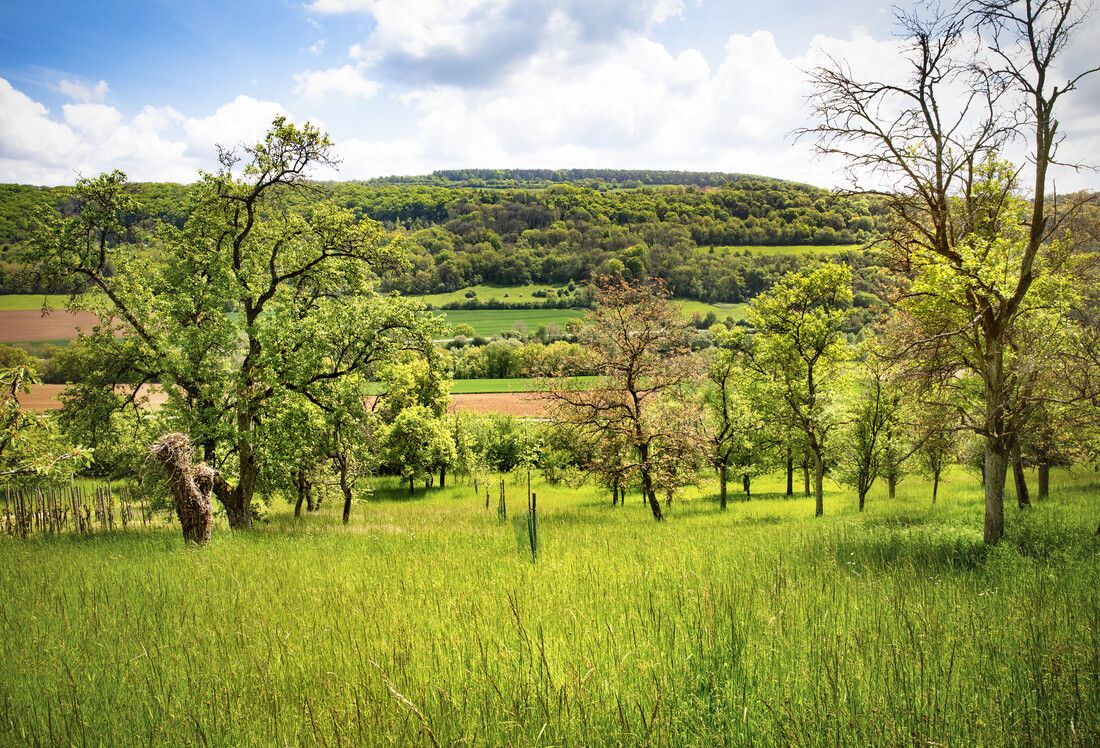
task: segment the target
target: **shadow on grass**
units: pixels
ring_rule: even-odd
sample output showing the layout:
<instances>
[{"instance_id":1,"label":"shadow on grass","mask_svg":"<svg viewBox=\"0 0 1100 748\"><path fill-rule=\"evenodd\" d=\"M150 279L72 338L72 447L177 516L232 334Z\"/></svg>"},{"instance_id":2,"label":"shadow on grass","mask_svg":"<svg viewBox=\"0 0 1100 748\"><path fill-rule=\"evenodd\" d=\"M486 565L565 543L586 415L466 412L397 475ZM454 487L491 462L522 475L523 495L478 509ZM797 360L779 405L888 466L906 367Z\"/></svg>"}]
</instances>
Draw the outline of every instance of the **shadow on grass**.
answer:
<instances>
[{"instance_id":1,"label":"shadow on grass","mask_svg":"<svg viewBox=\"0 0 1100 748\"><path fill-rule=\"evenodd\" d=\"M966 530L950 527L939 528L915 524L911 525L879 523L877 527L869 527L859 522L847 524L844 528L822 538L823 545L830 550L841 567L856 567L862 569L878 569L897 566L915 568L922 572L941 571L973 570L982 566L989 554L991 548L983 543L980 529Z\"/></svg>"}]
</instances>

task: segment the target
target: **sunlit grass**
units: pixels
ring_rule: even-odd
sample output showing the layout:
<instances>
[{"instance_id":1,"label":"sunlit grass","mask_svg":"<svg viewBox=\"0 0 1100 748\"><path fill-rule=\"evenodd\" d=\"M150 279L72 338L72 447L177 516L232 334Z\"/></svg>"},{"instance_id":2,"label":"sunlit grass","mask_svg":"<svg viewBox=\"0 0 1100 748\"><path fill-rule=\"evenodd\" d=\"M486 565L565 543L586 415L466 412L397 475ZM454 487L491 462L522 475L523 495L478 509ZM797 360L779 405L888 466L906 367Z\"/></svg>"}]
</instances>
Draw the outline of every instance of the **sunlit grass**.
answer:
<instances>
[{"instance_id":1,"label":"sunlit grass","mask_svg":"<svg viewBox=\"0 0 1100 748\"><path fill-rule=\"evenodd\" d=\"M282 745L320 744L637 745L797 744L802 745L1095 745L1100 739L1100 543L1093 535L1100 510L1097 475L1055 473L1051 499L1024 513L1010 510L1007 540L992 551L981 544L981 502L976 479L957 469L949 475L934 507L925 482L908 478L892 503L877 489L861 516L853 498L835 487L826 497L826 518L812 519L812 499L783 497L782 475L754 480L754 498L718 512L713 481L676 498L666 523L654 523L635 490L618 509L604 490L535 484L541 514L542 556L534 565L511 524L525 505L525 476L507 479L509 522L497 522L495 486L491 512L469 484L407 496L405 487L384 479L343 528L335 504L298 521L280 504L270 524L247 534L218 529L209 549L188 550L171 530L0 543L5 578L0 610L0 743Z\"/></svg>"}]
</instances>

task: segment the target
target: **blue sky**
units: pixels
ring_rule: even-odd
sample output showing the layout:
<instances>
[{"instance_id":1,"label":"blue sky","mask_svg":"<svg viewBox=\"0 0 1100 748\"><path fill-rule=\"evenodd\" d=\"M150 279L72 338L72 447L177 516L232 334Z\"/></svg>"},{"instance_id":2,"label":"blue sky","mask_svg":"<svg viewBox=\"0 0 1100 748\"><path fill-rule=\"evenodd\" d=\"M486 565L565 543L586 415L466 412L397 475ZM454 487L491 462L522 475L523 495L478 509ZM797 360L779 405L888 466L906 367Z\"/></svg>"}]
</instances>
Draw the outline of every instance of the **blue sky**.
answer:
<instances>
[{"instance_id":1,"label":"blue sky","mask_svg":"<svg viewBox=\"0 0 1100 748\"><path fill-rule=\"evenodd\" d=\"M339 173L318 176L350 179L461 167L641 167L755 172L827 185L840 184L838 165L814 159L806 143L793 143L788 132L806 122L804 69L837 54L868 73L901 72L888 2L840 0L826 4L692 0L343 0L55 2L0 4L0 181L57 184L108 168L122 167L134 179L188 181L213 163L214 145L254 140L276 112L317 122L331 133L344 160ZM1066 113L1066 127L1084 152L1097 152L1100 141L1100 108L1096 88L1081 92ZM1095 177L1067 175L1068 186L1098 185Z\"/></svg>"}]
</instances>

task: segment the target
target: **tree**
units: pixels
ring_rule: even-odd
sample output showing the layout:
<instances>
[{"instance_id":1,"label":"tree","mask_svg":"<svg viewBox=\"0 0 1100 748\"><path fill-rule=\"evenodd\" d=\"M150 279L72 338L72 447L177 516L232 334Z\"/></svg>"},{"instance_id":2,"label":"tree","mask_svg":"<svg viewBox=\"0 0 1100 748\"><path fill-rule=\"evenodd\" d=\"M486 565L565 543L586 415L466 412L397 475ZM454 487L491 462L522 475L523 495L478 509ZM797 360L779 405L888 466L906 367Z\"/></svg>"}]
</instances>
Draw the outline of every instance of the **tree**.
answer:
<instances>
[{"instance_id":1,"label":"tree","mask_svg":"<svg viewBox=\"0 0 1100 748\"><path fill-rule=\"evenodd\" d=\"M629 445L629 451L615 450L607 454L629 455L629 462L620 466L622 475L636 471L655 520L664 519L656 493L655 475L662 450L671 458L684 434L677 432L678 419L671 422L660 418L660 401L671 398L685 408L690 399L683 390L693 377L695 367L690 348L690 334L676 309L669 303L667 289L658 281L623 282L606 280L595 293L595 303L578 332L578 340L588 348L589 359L584 367L599 374L600 382L593 388L574 387L568 380L556 383L550 391L554 421L589 442Z\"/></svg>"},{"instance_id":2,"label":"tree","mask_svg":"<svg viewBox=\"0 0 1100 748\"><path fill-rule=\"evenodd\" d=\"M456 458L455 447L451 434L442 421L424 405L412 405L400 411L389 427L386 438L386 450L388 462L400 470L400 474L408 480L410 497L415 494L415 478L428 476L445 465L453 464Z\"/></svg>"},{"instance_id":3,"label":"tree","mask_svg":"<svg viewBox=\"0 0 1100 748\"><path fill-rule=\"evenodd\" d=\"M743 333L738 329L731 330L722 325L714 325L710 328L714 346L709 350L708 383L703 396L707 417L705 432L709 462L718 471L720 509L726 509L728 497L728 474L732 467L748 468L758 459L763 424L761 418L752 405L752 398L745 380L740 353L743 342Z\"/></svg>"},{"instance_id":4,"label":"tree","mask_svg":"<svg viewBox=\"0 0 1100 748\"><path fill-rule=\"evenodd\" d=\"M982 417L972 427L984 438L986 543L997 543L1004 534L1003 496L1005 476L1017 424L1011 398L1016 370L1011 359L1011 338L1017 319L1029 309L1043 245L1057 229L1047 198L1048 174L1062 140L1056 110L1062 98L1099 67L1056 78L1056 66L1081 25L1083 11L1070 0L972 0L951 13L932 11L929 17L898 13L911 72L908 81L858 81L841 60L812 72L817 124L800 132L815 138L820 152L845 158L858 188L860 178L874 177L882 183L881 195L893 212L897 228L892 238L899 267L949 284L937 298L956 314L927 316L901 348L903 352L935 361L938 372L966 370L981 381ZM990 173L989 157L1017 137L1027 144L1031 166L1030 203L1021 209L1003 210L1016 184ZM944 355L949 344L956 355Z\"/></svg>"},{"instance_id":5,"label":"tree","mask_svg":"<svg viewBox=\"0 0 1100 748\"><path fill-rule=\"evenodd\" d=\"M838 477L841 482L855 489L857 493L859 512L864 511L866 496L878 476L882 473L886 450L886 433L897 416L899 400L892 391L892 386L884 367L871 353L869 358L864 360L857 390L851 400L852 410L845 425L840 453Z\"/></svg>"},{"instance_id":6,"label":"tree","mask_svg":"<svg viewBox=\"0 0 1100 748\"><path fill-rule=\"evenodd\" d=\"M852 299L850 270L846 266L826 262L815 269L786 276L768 292L756 298L751 305L750 322L757 332L744 347L744 361L761 383L765 392L781 406L782 417L803 433L814 467L815 516L823 515L823 488L826 463L826 440L839 423L838 403L843 387L843 366L848 354L843 328L850 311Z\"/></svg>"},{"instance_id":7,"label":"tree","mask_svg":"<svg viewBox=\"0 0 1100 748\"><path fill-rule=\"evenodd\" d=\"M224 506L232 528L251 526L250 508L262 467L257 445L273 408L288 396L304 397L323 409L326 384L372 370L403 350L430 350L431 326L413 305L377 292L379 274L402 265L402 242L383 243L381 225L326 202L316 203L306 215L295 209L293 197L309 189L305 179L313 166L334 164L330 139L308 123L300 128L279 117L256 146L219 151L220 170L205 174L189 194L184 226L134 224L132 216L141 212L121 171L77 182L75 214L43 216L30 257L40 270L83 281L91 289L73 302L99 314L134 347L132 370L142 382L159 380L169 397L167 412L201 449L204 461L215 469L214 493Z\"/></svg>"},{"instance_id":8,"label":"tree","mask_svg":"<svg viewBox=\"0 0 1100 748\"><path fill-rule=\"evenodd\" d=\"M922 472L933 479L932 503L936 502L942 472L952 458L958 444L958 432L952 423L953 414L950 408L932 403L922 403L917 414L917 428L920 434L919 467Z\"/></svg>"},{"instance_id":9,"label":"tree","mask_svg":"<svg viewBox=\"0 0 1100 748\"><path fill-rule=\"evenodd\" d=\"M7 480L37 476L46 476L75 471L91 463L93 454L91 449L66 444L49 415L29 411L21 407L17 396L30 392L30 385L39 382L33 372L23 365L9 368L0 368L0 477Z\"/></svg>"}]
</instances>

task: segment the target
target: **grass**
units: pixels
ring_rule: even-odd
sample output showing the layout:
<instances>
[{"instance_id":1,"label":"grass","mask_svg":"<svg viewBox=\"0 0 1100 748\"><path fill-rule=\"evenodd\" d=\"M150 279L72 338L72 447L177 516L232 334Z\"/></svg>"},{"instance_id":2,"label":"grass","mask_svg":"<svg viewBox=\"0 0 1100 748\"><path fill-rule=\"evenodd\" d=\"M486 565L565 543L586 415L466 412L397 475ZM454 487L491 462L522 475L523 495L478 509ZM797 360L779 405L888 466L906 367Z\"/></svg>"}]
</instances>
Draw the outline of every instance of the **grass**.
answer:
<instances>
[{"instance_id":1,"label":"grass","mask_svg":"<svg viewBox=\"0 0 1100 748\"><path fill-rule=\"evenodd\" d=\"M753 255L764 256L793 255L803 255L808 254L831 255L839 254L844 252L861 250L866 245L858 244L851 245L765 245L743 246L718 246L714 247L715 252L726 254L743 254L747 252Z\"/></svg>"},{"instance_id":2,"label":"grass","mask_svg":"<svg viewBox=\"0 0 1100 748\"><path fill-rule=\"evenodd\" d=\"M0 311L26 311L31 310L36 311L42 308L44 300L48 300L50 306L54 309L65 309L69 299L68 295L19 294L0 294Z\"/></svg>"},{"instance_id":3,"label":"grass","mask_svg":"<svg viewBox=\"0 0 1100 748\"><path fill-rule=\"evenodd\" d=\"M576 309L533 309L531 310L450 310L441 312L449 325L468 324L475 330L475 334L488 337L498 335L506 331L519 329L517 325L529 332L534 332L540 326L553 324L564 330L569 320L582 318L586 310Z\"/></svg>"},{"instance_id":4,"label":"grass","mask_svg":"<svg viewBox=\"0 0 1100 748\"><path fill-rule=\"evenodd\" d=\"M534 378L502 378L498 379L459 379L453 381L451 390L452 394L522 393L539 391L544 388L545 380ZM381 383L373 382L371 388L372 394L376 394L384 389ZM577 377L576 380L582 382L594 382L597 377Z\"/></svg>"},{"instance_id":5,"label":"grass","mask_svg":"<svg viewBox=\"0 0 1100 748\"><path fill-rule=\"evenodd\" d=\"M428 305L438 307L448 303L461 302L467 301L466 293L471 290L475 292L478 300L487 302L493 300L507 301L511 303L542 303L546 299L533 296L535 292L541 290L557 290L564 287L545 284L533 284L514 286L500 286L483 284L444 293L417 295L412 297Z\"/></svg>"},{"instance_id":6,"label":"grass","mask_svg":"<svg viewBox=\"0 0 1100 748\"><path fill-rule=\"evenodd\" d=\"M545 380L529 378L506 378L502 379L466 379L454 380L451 392L457 394L518 393L539 391L544 388ZM597 377L577 377L575 381L584 382L594 382Z\"/></svg>"},{"instance_id":7,"label":"grass","mask_svg":"<svg viewBox=\"0 0 1100 748\"><path fill-rule=\"evenodd\" d=\"M612 509L604 491L537 484L543 552L537 565L520 549L512 522L501 524L466 484L409 498L395 482L383 480L369 500L356 504L350 527L340 527L335 502L299 522L280 504L270 525L246 534L219 529L205 551L188 550L171 530L0 542L5 594L0 599L0 744L438 745L1096 745L1100 740L1100 573L1095 474L1053 476L1053 498L1025 514L1010 510L1007 540L991 551L981 544L981 504L975 479L956 471L931 507L927 483L909 478L892 503L877 491L859 516L852 497L834 489L826 498L827 517L814 521L809 498L782 499L779 476L757 481L758 498L717 511L712 482L676 501L665 523L654 523L634 493L624 508ZM525 487L509 480L509 510L515 518Z\"/></svg>"},{"instance_id":8,"label":"grass","mask_svg":"<svg viewBox=\"0 0 1100 748\"><path fill-rule=\"evenodd\" d=\"M728 316L735 321L747 318L749 305L745 303L719 304L712 304L705 302L687 299L677 299L673 302L680 306L684 314L689 317L695 314L705 317L708 313L713 312L719 321L724 321Z\"/></svg>"}]
</instances>

